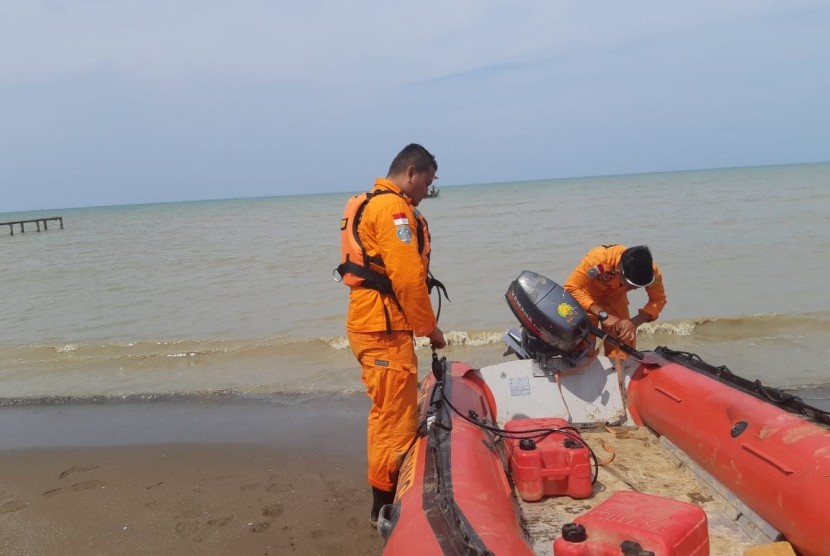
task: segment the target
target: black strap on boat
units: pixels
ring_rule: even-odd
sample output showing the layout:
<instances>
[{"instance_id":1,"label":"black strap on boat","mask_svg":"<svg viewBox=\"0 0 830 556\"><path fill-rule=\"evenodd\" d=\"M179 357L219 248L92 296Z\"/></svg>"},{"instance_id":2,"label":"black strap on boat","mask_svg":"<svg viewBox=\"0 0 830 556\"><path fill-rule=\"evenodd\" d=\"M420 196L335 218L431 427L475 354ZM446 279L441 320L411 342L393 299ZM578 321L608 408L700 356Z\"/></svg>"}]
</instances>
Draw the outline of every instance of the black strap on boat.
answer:
<instances>
[{"instance_id":1,"label":"black strap on boat","mask_svg":"<svg viewBox=\"0 0 830 556\"><path fill-rule=\"evenodd\" d=\"M780 389L763 385L760 380L752 381L734 374L726 365L714 366L704 361L696 354L688 352L674 350L665 346L659 346L654 351L666 359L691 369L708 375L724 383L783 409L789 412L801 415L819 423L830 425L830 412L821 409L806 403L799 397Z\"/></svg>"}]
</instances>

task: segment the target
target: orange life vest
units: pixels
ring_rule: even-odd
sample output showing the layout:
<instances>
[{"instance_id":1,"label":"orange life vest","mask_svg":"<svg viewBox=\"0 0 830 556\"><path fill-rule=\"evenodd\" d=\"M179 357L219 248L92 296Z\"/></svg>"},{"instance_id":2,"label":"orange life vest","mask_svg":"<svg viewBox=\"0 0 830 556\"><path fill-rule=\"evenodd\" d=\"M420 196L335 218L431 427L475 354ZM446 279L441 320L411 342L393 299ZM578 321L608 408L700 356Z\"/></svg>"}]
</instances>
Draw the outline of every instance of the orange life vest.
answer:
<instances>
[{"instance_id":1,"label":"orange life vest","mask_svg":"<svg viewBox=\"0 0 830 556\"><path fill-rule=\"evenodd\" d=\"M366 287L384 293L394 295L392 284L386 273L383 261L380 256L368 256L358 234L358 228L365 207L372 198L382 194L397 194L392 190L376 189L370 192L365 192L354 196L347 202L341 222L341 264L335 269L344 284L351 287ZM433 285L443 286L429 275L430 241L426 220L418 210L413 208L414 215L417 223L416 233L419 253L427 273L427 284L430 291Z\"/></svg>"}]
</instances>

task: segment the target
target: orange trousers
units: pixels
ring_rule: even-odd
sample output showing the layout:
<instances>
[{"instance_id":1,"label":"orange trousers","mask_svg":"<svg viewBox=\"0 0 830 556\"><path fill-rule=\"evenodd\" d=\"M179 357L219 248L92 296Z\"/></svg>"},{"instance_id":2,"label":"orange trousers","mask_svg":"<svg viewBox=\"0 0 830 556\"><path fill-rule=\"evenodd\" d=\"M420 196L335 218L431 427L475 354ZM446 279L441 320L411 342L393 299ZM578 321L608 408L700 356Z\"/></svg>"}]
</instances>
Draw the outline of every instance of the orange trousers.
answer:
<instances>
[{"instance_id":1,"label":"orange trousers","mask_svg":"<svg viewBox=\"0 0 830 556\"><path fill-rule=\"evenodd\" d=\"M418 367L412 331L393 331L389 332L347 333L351 348L362 368L362 379L372 403L368 418L367 435L368 481L375 488L389 492L394 491L402 461L415 439L417 426L417 373Z\"/></svg>"}]
</instances>

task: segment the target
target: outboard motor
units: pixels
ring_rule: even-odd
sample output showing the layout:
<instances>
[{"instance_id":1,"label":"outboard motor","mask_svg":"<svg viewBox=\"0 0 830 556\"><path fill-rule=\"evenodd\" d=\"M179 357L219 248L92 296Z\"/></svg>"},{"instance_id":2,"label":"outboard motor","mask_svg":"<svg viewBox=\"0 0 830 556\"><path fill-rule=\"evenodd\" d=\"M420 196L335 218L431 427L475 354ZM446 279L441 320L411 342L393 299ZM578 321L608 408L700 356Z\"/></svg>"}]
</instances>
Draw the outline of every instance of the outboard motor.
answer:
<instances>
[{"instance_id":1,"label":"outboard motor","mask_svg":"<svg viewBox=\"0 0 830 556\"><path fill-rule=\"evenodd\" d=\"M560 369L576 366L588 353L592 347L592 343L589 339L591 324L585 312L571 295L558 284L539 274L531 271L524 271L510 285L505 295L508 304L521 325L521 330L509 329L504 339L508 346L508 350L521 359L536 359L542 367Z\"/></svg>"}]
</instances>

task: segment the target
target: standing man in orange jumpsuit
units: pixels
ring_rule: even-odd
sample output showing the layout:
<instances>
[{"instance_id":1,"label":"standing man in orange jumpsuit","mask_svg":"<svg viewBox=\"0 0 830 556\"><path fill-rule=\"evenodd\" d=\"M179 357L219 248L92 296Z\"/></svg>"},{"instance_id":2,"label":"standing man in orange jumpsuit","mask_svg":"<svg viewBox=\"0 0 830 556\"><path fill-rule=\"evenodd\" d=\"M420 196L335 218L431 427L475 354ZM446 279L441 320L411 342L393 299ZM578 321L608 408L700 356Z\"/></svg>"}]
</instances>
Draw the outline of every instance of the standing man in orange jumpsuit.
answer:
<instances>
[{"instance_id":1,"label":"standing man in orange jumpsuit","mask_svg":"<svg viewBox=\"0 0 830 556\"><path fill-rule=\"evenodd\" d=\"M602 329L632 347L636 347L636 330L641 324L656 320L667 301L662 282L662 275L657 265L653 262L651 253L647 246L626 247L622 245L602 245L592 249L577 266L563 286L589 314L601 323ZM628 292L644 286L649 300L634 317L630 317L628 306ZM617 347L605 342L605 354L611 358L625 359L628 355Z\"/></svg>"},{"instance_id":2,"label":"standing man in orange jumpsuit","mask_svg":"<svg viewBox=\"0 0 830 556\"><path fill-rule=\"evenodd\" d=\"M371 192L353 197L347 205L341 225L341 264L338 268L344 283L350 286L350 301L346 324L351 349L362 367L362 380L372 401L367 430L368 480L374 492L370 520L375 526L381 506L393 502L400 464L416 437L418 364L413 336L428 337L434 349L445 347L446 343L433 311L429 294L429 233L426 221L416 208L427 193L437 170L436 159L421 145L409 144L392 161L387 177L377 179Z\"/></svg>"}]
</instances>

